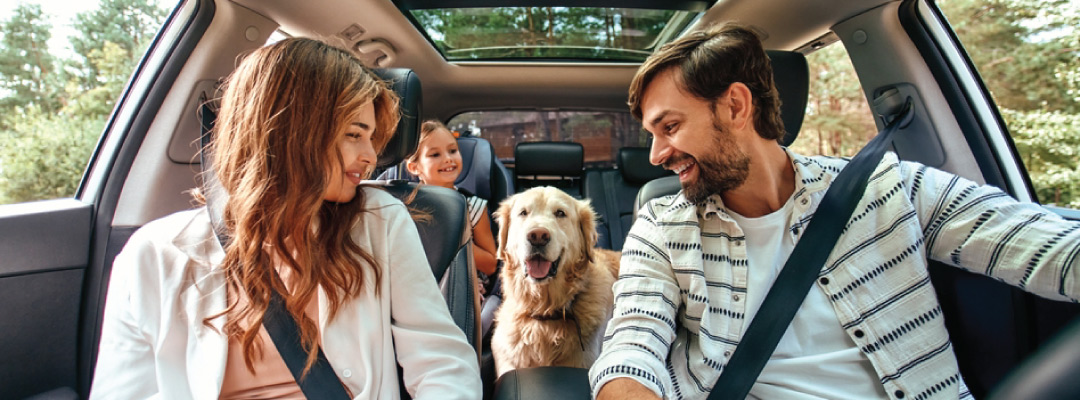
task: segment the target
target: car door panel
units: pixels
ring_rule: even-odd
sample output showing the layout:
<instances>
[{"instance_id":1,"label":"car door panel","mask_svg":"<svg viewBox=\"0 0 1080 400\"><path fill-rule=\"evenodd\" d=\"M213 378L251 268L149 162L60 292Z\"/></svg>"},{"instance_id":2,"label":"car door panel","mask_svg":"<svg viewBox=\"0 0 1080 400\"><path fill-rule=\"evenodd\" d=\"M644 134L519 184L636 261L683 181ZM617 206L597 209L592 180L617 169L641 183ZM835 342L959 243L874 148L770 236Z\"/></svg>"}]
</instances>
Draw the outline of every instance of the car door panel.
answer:
<instances>
[{"instance_id":1,"label":"car door panel","mask_svg":"<svg viewBox=\"0 0 1080 400\"><path fill-rule=\"evenodd\" d=\"M5 358L0 364L0 398L21 398L60 387L75 388L79 312L84 274L89 257L92 208L88 204L72 199L0 206L0 253L5 255L0 267L0 316L3 335L0 341L0 352Z\"/></svg>"}]
</instances>

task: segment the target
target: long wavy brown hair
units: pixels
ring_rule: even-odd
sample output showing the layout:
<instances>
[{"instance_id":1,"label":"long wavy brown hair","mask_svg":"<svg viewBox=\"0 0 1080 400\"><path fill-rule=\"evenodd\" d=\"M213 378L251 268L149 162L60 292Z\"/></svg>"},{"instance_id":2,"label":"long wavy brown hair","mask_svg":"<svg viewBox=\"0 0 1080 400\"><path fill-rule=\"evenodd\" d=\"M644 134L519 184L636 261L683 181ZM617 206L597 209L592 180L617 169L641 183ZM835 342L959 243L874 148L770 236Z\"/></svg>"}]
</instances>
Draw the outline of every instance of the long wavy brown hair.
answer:
<instances>
[{"instance_id":1,"label":"long wavy brown hair","mask_svg":"<svg viewBox=\"0 0 1080 400\"><path fill-rule=\"evenodd\" d=\"M358 118L360 107L371 102L375 109L376 125L373 138L375 150L380 153L393 134L399 120L397 96L350 53L317 40L294 37L256 50L245 58L227 80L210 150L214 171L229 196L222 216L230 237L222 267L226 275L230 299L227 310L209 319L228 315L224 330L231 339L239 339L248 369L254 371L254 362L262 353L256 341L273 290L281 293L288 311L298 323L302 344L308 352L305 374L316 359L319 334L318 325L303 312L322 286L329 300L329 318L334 318L344 302L359 295L364 285L373 285L377 296L381 271L371 254L352 240L350 233L366 214L364 190L359 190L349 203L335 203L323 200L333 162L345 169L337 146L348 124ZM291 272L290 291L276 276L276 267Z\"/></svg>"}]
</instances>

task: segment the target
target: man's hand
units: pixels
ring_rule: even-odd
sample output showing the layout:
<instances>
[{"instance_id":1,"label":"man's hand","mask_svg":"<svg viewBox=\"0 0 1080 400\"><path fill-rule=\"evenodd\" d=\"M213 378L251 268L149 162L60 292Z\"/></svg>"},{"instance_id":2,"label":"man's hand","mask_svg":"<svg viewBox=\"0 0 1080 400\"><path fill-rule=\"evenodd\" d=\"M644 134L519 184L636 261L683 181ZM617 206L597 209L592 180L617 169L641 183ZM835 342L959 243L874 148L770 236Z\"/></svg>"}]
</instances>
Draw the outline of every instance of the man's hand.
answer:
<instances>
[{"instance_id":1,"label":"man's hand","mask_svg":"<svg viewBox=\"0 0 1080 400\"><path fill-rule=\"evenodd\" d=\"M654 392L645 386L630 378L617 378L603 385L598 392L597 396L597 400L613 400L636 399L660 399Z\"/></svg>"}]
</instances>

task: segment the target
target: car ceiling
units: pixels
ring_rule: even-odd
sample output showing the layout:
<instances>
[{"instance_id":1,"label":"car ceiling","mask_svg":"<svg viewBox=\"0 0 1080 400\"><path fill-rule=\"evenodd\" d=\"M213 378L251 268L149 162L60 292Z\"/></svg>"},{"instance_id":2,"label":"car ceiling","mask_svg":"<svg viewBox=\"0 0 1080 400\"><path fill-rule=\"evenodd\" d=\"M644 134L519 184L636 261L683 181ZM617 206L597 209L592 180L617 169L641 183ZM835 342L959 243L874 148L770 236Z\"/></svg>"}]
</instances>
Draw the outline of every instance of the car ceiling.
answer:
<instances>
[{"instance_id":1,"label":"car ceiling","mask_svg":"<svg viewBox=\"0 0 1080 400\"><path fill-rule=\"evenodd\" d=\"M237 4L256 12L278 23L282 31L293 36L317 37L351 49L360 41L379 39L391 44L396 57L391 66L412 68L420 76L424 91L424 118L436 117L445 120L458 113L469 110L500 108L582 108L624 110L628 85L638 65L633 63L609 64L512 63L486 62L448 63L390 0L235 0ZM718 21L735 21L755 27L766 35L766 46L773 49L797 49L828 33L831 25L891 0L855 1L814 0L793 2L786 0L721 0L712 6L693 29ZM339 34L354 23L365 30L362 35L345 40Z\"/></svg>"}]
</instances>

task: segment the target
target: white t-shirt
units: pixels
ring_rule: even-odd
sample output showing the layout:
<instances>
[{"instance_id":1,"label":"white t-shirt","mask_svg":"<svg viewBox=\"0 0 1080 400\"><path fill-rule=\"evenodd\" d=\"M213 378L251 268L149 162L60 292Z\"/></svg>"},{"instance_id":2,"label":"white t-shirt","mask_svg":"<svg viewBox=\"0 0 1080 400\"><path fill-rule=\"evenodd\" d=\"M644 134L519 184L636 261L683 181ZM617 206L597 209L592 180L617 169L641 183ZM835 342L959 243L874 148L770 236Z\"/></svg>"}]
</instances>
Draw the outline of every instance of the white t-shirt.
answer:
<instances>
[{"instance_id":1,"label":"white t-shirt","mask_svg":"<svg viewBox=\"0 0 1080 400\"><path fill-rule=\"evenodd\" d=\"M879 381L871 363L842 329L836 314L825 295L817 285L813 285L804 301L749 394L748 398L773 399L842 399L887 398L882 385ZM793 208L794 200L790 199L781 209L762 217L746 218L731 211L731 216L743 231L746 238L749 265L747 292L747 321L752 320L795 246L794 237L787 229Z\"/></svg>"}]
</instances>

